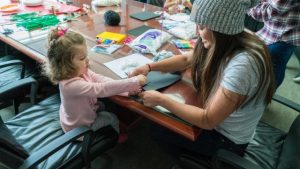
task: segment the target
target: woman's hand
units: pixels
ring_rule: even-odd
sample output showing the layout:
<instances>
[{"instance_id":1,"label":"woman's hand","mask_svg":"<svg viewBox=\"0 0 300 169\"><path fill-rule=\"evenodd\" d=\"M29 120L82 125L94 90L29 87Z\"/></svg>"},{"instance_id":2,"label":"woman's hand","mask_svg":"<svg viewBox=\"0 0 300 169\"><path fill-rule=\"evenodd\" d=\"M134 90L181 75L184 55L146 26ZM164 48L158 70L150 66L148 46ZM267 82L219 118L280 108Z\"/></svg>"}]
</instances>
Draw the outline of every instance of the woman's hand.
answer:
<instances>
[{"instance_id":1,"label":"woman's hand","mask_svg":"<svg viewBox=\"0 0 300 169\"><path fill-rule=\"evenodd\" d=\"M143 101L143 103L145 106L152 107L159 105L160 105L161 101L166 97L165 95L159 92L155 91L146 91L139 94L139 95Z\"/></svg>"},{"instance_id":2,"label":"woman's hand","mask_svg":"<svg viewBox=\"0 0 300 169\"><path fill-rule=\"evenodd\" d=\"M139 74L141 75L137 75L137 76L139 83L140 86L144 86L145 85L147 81L147 77L145 75Z\"/></svg>"},{"instance_id":3,"label":"woman's hand","mask_svg":"<svg viewBox=\"0 0 300 169\"><path fill-rule=\"evenodd\" d=\"M150 71L148 66L146 65L142 65L144 66L141 66L133 70L133 71L129 73L128 77L134 77L132 76L142 75L147 76L147 75L149 72Z\"/></svg>"}]
</instances>

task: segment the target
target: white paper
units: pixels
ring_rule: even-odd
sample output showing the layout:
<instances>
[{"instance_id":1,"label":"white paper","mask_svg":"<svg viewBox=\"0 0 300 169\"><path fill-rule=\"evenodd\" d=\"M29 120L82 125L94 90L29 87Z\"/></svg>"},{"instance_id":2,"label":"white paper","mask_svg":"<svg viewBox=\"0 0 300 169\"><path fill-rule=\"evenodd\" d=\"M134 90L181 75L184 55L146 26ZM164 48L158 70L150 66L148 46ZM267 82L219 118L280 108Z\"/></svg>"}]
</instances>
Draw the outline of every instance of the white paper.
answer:
<instances>
[{"instance_id":1,"label":"white paper","mask_svg":"<svg viewBox=\"0 0 300 169\"><path fill-rule=\"evenodd\" d=\"M111 70L120 77L122 78L126 78L128 73L130 72L137 67L153 62L152 60L146 57L141 54L135 53L137 54L128 55L128 56L105 63L104 64L105 66Z\"/></svg>"},{"instance_id":2,"label":"white paper","mask_svg":"<svg viewBox=\"0 0 300 169\"><path fill-rule=\"evenodd\" d=\"M190 15L188 15L184 13L176 13L178 14L171 15L166 19L170 19L174 21L180 21L178 22L189 21L190 19Z\"/></svg>"},{"instance_id":3,"label":"white paper","mask_svg":"<svg viewBox=\"0 0 300 169\"><path fill-rule=\"evenodd\" d=\"M179 103L185 103L184 98L178 94L164 94L166 95L171 99ZM161 106L155 106L154 109L160 112L165 113L171 113L170 111L165 108Z\"/></svg>"}]
</instances>

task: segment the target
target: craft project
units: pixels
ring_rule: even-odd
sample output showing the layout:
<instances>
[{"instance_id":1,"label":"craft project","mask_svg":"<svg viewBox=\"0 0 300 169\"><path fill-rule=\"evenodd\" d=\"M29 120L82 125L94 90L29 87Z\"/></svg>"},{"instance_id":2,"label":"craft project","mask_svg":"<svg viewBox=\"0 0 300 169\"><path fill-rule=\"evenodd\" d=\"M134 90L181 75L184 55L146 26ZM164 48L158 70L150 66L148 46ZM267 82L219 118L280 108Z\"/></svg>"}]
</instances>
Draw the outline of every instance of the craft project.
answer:
<instances>
[{"instance_id":1,"label":"craft project","mask_svg":"<svg viewBox=\"0 0 300 169\"><path fill-rule=\"evenodd\" d=\"M0 12L14 12L19 10L18 4L8 4L10 5L6 5L0 6Z\"/></svg>"},{"instance_id":2,"label":"craft project","mask_svg":"<svg viewBox=\"0 0 300 169\"><path fill-rule=\"evenodd\" d=\"M162 73L158 71L152 71L148 73L147 78L147 84L142 88L145 90L158 90L166 87L176 82L181 79L181 76L179 74L167 73Z\"/></svg>"},{"instance_id":3,"label":"craft project","mask_svg":"<svg viewBox=\"0 0 300 169\"><path fill-rule=\"evenodd\" d=\"M110 32L101 32L103 33L99 34L96 36L97 40L100 39L103 41L108 40L114 41L116 43L122 43L123 41L126 37L126 35L125 34L121 34Z\"/></svg>"},{"instance_id":4,"label":"craft project","mask_svg":"<svg viewBox=\"0 0 300 169\"><path fill-rule=\"evenodd\" d=\"M27 30L31 30L39 28L44 28L44 27L57 25L60 21L58 19L55 15L49 15L39 16L37 13L33 12L34 13L30 13L18 14L14 15L11 19L12 21L16 21L17 23L17 27L23 27Z\"/></svg>"},{"instance_id":5,"label":"craft project","mask_svg":"<svg viewBox=\"0 0 300 169\"><path fill-rule=\"evenodd\" d=\"M129 45L132 49L141 53L150 53L154 55L156 54L156 50L158 49L166 42L171 38L171 35L161 30L155 29L150 29L132 41Z\"/></svg>"},{"instance_id":6,"label":"craft project","mask_svg":"<svg viewBox=\"0 0 300 169\"><path fill-rule=\"evenodd\" d=\"M104 54L111 54L117 50L122 47L122 45L114 44L101 44L94 46L91 50L94 52Z\"/></svg>"},{"instance_id":7,"label":"craft project","mask_svg":"<svg viewBox=\"0 0 300 169\"><path fill-rule=\"evenodd\" d=\"M189 126L191 126L193 125L188 122L178 117L171 112L165 108L161 106L155 106L154 109L159 112L178 121L180 121L180 122L185 124ZM184 103L184 101L185 103L184 98L181 98L183 97L177 94L166 94L167 96L175 101L180 103Z\"/></svg>"},{"instance_id":8,"label":"craft project","mask_svg":"<svg viewBox=\"0 0 300 169\"><path fill-rule=\"evenodd\" d=\"M164 94L166 95L173 100L179 103L185 103L184 98L178 94ZM170 111L165 108L161 106L156 106L153 108L162 113L171 113Z\"/></svg>"},{"instance_id":9,"label":"craft project","mask_svg":"<svg viewBox=\"0 0 300 169\"><path fill-rule=\"evenodd\" d=\"M169 33L181 39L188 40L189 40L195 37L196 35L196 24L192 22L188 21L189 22L178 23L177 26L172 28L168 30Z\"/></svg>"},{"instance_id":10,"label":"craft project","mask_svg":"<svg viewBox=\"0 0 300 169\"><path fill-rule=\"evenodd\" d=\"M107 67L120 77L123 78L127 78L127 74L133 70L135 68L139 66L145 65L145 64L153 62L152 60L140 54L136 54L138 53L127 56L103 64Z\"/></svg>"}]
</instances>

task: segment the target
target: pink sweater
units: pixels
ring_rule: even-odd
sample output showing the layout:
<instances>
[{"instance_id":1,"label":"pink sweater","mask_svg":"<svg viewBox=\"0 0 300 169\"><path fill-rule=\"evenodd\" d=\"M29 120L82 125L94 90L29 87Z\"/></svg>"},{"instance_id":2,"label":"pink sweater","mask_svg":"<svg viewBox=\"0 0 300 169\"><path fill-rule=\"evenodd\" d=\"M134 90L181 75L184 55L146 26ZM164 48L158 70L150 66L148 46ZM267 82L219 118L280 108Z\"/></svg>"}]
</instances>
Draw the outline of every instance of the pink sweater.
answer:
<instances>
[{"instance_id":1,"label":"pink sweater","mask_svg":"<svg viewBox=\"0 0 300 169\"><path fill-rule=\"evenodd\" d=\"M90 126L95 120L97 115L96 110L100 107L97 104L97 98L107 97L119 94L125 92L130 92L138 90L140 86L137 77L129 78L130 79L115 80L95 73L90 70L88 72L80 77L70 78L72 79L64 80L59 82L59 86L61 99L60 114L60 120L62 127L65 132L82 125L86 126Z\"/></svg>"}]
</instances>

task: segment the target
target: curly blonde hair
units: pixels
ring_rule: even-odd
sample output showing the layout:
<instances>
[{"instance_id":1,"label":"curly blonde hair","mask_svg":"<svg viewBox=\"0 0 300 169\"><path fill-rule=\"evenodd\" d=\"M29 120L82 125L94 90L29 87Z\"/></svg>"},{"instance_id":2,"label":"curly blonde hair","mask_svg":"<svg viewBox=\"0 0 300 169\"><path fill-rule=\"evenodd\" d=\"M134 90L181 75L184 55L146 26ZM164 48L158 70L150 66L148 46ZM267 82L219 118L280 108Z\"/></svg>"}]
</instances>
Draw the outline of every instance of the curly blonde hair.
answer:
<instances>
[{"instance_id":1,"label":"curly blonde hair","mask_svg":"<svg viewBox=\"0 0 300 169\"><path fill-rule=\"evenodd\" d=\"M62 80L68 79L76 76L78 69L73 63L73 59L75 55L75 54L79 52L79 46L87 44L83 36L78 33L71 31L62 30L59 27L52 30L51 30L48 36L48 42L49 46L47 56L47 60L43 66L43 70L45 75L55 84ZM63 31L63 34L61 34L61 31Z\"/></svg>"}]
</instances>

